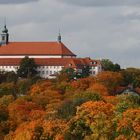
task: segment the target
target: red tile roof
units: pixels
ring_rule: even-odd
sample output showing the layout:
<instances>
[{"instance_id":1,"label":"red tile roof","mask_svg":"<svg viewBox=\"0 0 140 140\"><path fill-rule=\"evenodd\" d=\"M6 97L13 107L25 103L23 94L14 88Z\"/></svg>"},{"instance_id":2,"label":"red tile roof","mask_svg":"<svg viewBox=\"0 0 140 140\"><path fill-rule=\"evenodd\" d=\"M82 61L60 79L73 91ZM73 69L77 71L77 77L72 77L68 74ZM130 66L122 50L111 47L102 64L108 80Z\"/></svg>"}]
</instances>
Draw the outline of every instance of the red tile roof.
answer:
<instances>
[{"instance_id":1,"label":"red tile roof","mask_svg":"<svg viewBox=\"0 0 140 140\"><path fill-rule=\"evenodd\" d=\"M1 46L0 49L0 55L54 55L71 56L77 56L69 50L63 43L55 42L11 42L5 46Z\"/></svg>"},{"instance_id":2,"label":"red tile roof","mask_svg":"<svg viewBox=\"0 0 140 140\"><path fill-rule=\"evenodd\" d=\"M36 64L40 66L61 66L68 67L77 68L81 68L86 65L92 66L90 64L90 60L88 63L86 59L87 58L37 58L35 59L34 59ZM0 66L18 66L21 60L20 58L0 58ZM100 64L100 61L94 60L91 61L96 61L99 62L95 65L93 66L96 66Z\"/></svg>"}]
</instances>

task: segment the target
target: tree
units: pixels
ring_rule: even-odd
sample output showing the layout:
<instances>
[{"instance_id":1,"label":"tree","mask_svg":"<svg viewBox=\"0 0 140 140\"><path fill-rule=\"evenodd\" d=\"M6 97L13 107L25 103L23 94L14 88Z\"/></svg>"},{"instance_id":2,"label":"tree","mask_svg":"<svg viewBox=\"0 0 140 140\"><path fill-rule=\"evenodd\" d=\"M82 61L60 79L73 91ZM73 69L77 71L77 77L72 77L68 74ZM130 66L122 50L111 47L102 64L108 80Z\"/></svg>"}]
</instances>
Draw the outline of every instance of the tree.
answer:
<instances>
[{"instance_id":1,"label":"tree","mask_svg":"<svg viewBox=\"0 0 140 140\"><path fill-rule=\"evenodd\" d=\"M68 82L75 78L76 77L76 73L73 68L68 68L64 69L58 74L56 78L58 82L60 82L64 81Z\"/></svg>"},{"instance_id":2,"label":"tree","mask_svg":"<svg viewBox=\"0 0 140 140\"><path fill-rule=\"evenodd\" d=\"M83 140L81 139L88 140L94 140L103 139L105 140L110 139L114 139L115 135L114 133L115 129L115 123L113 119L115 115L114 111L114 107L112 104L103 102L101 101L97 102L89 101L85 103L78 107L77 108L76 116L75 117L71 119L68 132L70 136L74 138L71 139L78 140Z\"/></svg>"},{"instance_id":3,"label":"tree","mask_svg":"<svg viewBox=\"0 0 140 140\"><path fill-rule=\"evenodd\" d=\"M106 71L106 72L99 73L97 76L97 82L98 82L104 85L107 89L110 95L114 95L117 88L117 87L121 85L122 81L122 79L123 79L121 74L117 72Z\"/></svg>"},{"instance_id":4,"label":"tree","mask_svg":"<svg viewBox=\"0 0 140 140\"><path fill-rule=\"evenodd\" d=\"M121 72L121 73L123 77L123 84L126 85L132 84L134 87L140 87L140 69L134 68L128 68L124 70Z\"/></svg>"},{"instance_id":5,"label":"tree","mask_svg":"<svg viewBox=\"0 0 140 140\"><path fill-rule=\"evenodd\" d=\"M117 131L119 135L119 136L123 136L127 139L131 139L136 140L140 139L140 109L129 109L123 113L121 121L120 119L117 126Z\"/></svg>"},{"instance_id":6,"label":"tree","mask_svg":"<svg viewBox=\"0 0 140 140\"><path fill-rule=\"evenodd\" d=\"M120 65L116 63L117 64L113 64L113 62L108 59L103 59L101 62L102 66L104 71L115 71L113 72L118 71L122 70L121 69Z\"/></svg>"},{"instance_id":7,"label":"tree","mask_svg":"<svg viewBox=\"0 0 140 140\"><path fill-rule=\"evenodd\" d=\"M108 95L108 91L105 85L104 85L100 83L94 83L94 84L90 86L89 90L92 91L96 92L103 96L107 96Z\"/></svg>"},{"instance_id":8,"label":"tree","mask_svg":"<svg viewBox=\"0 0 140 140\"><path fill-rule=\"evenodd\" d=\"M17 74L13 71L9 72L7 72L5 73L6 81L7 82L15 82L16 83L18 78Z\"/></svg>"},{"instance_id":9,"label":"tree","mask_svg":"<svg viewBox=\"0 0 140 140\"><path fill-rule=\"evenodd\" d=\"M88 66L84 66L82 69L81 77L79 78L85 78L89 76L90 72L90 67Z\"/></svg>"},{"instance_id":10,"label":"tree","mask_svg":"<svg viewBox=\"0 0 140 140\"><path fill-rule=\"evenodd\" d=\"M30 58L26 56L26 57L22 59L20 63L20 67L17 72L18 76L24 78L28 78L36 75L37 73L36 69L37 67L37 66L34 61L34 59Z\"/></svg>"},{"instance_id":11,"label":"tree","mask_svg":"<svg viewBox=\"0 0 140 140\"><path fill-rule=\"evenodd\" d=\"M15 87L14 83L4 83L0 84L0 97L2 97L4 95L15 95Z\"/></svg>"}]
</instances>

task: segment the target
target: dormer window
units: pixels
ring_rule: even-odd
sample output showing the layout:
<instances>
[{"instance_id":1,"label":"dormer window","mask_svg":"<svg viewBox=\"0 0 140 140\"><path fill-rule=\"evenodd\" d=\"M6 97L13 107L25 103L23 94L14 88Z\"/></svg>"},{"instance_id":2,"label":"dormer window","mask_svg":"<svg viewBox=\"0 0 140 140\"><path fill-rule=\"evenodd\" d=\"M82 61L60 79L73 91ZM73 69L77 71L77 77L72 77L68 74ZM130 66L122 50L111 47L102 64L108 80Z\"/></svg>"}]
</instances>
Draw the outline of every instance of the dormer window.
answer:
<instances>
[{"instance_id":1,"label":"dormer window","mask_svg":"<svg viewBox=\"0 0 140 140\"><path fill-rule=\"evenodd\" d=\"M69 66L70 67L73 65L70 63Z\"/></svg>"},{"instance_id":2,"label":"dormer window","mask_svg":"<svg viewBox=\"0 0 140 140\"><path fill-rule=\"evenodd\" d=\"M98 63L95 61L91 61L90 64L92 65L96 65Z\"/></svg>"}]
</instances>

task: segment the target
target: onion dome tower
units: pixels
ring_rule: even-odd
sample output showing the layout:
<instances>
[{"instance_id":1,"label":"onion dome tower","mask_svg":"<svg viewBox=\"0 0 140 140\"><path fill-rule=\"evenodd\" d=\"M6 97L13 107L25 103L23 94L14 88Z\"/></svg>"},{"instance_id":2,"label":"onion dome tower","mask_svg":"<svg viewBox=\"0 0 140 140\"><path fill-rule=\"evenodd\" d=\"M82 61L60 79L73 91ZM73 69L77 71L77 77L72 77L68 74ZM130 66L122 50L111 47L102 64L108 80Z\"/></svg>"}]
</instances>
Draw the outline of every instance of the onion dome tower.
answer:
<instances>
[{"instance_id":1,"label":"onion dome tower","mask_svg":"<svg viewBox=\"0 0 140 140\"><path fill-rule=\"evenodd\" d=\"M6 25L5 23L3 30L2 28L1 39L1 45L7 45L9 42L9 35L8 30L6 26Z\"/></svg>"}]
</instances>

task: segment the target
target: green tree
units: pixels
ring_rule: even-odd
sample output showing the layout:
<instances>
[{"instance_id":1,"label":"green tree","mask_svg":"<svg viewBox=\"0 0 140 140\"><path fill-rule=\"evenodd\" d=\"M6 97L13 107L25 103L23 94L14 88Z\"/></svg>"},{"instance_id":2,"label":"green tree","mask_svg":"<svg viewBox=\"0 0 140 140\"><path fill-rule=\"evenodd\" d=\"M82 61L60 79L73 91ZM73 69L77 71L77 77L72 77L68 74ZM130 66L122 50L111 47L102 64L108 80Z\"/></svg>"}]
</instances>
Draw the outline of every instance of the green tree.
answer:
<instances>
[{"instance_id":1,"label":"green tree","mask_svg":"<svg viewBox=\"0 0 140 140\"><path fill-rule=\"evenodd\" d=\"M112 61L111 61L108 59L103 59L101 62L102 66L104 71L112 71L116 72L121 70L121 69L120 65L116 63L115 65Z\"/></svg>"},{"instance_id":2,"label":"green tree","mask_svg":"<svg viewBox=\"0 0 140 140\"><path fill-rule=\"evenodd\" d=\"M58 82L60 82L64 81L68 82L75 78L76 76L76 71L75 73L74 69L70 68L65 68L67 69L63 69L60 73L59 72L56 78Z\"/></svg>"},{"instance_id":3,"label":"green tree","mask_svg":"<svg viewBox=\"0 0 140 140\"><path fill-rule=\"evenodd\" d=\"M37 66L34 61L34 59L30 58L26 56L26 57L22 59L20 63L20 67L17 72L18 76L24 78L28 78L36 75L37 73L36 69L37 67Z\"/></svg>"},{"instance_id":4,"label":"green tree","mask_svg":"<svg viewBox=\"0 0 140 140\"><path fill-rule=\"evenodd\" d=\"M6 81L7 82L17 82L18 77L16 73L13 71L9 72L7 72L5 73Z\"/></svg>"},{"instance_id":5,"label":"green tree","mask_svg":"<svg viewBox=\"0 0 140 140\"><path fill-rule=\"evenodd\" d=\"M121 73L123 77L123 84L126 85L132 84L134 87L140 87L140 69L134 68L128 68L124 70L121 72Z\"/></svg>"},{"instance_id":6,"label":"green tree","mask_svg":"<svg viewBox=\"0 0 140 140\"><path fill-rule=\"evenodd\" d=\"M82 70L81 78L84 78L89 76L90 72L90 67L88 66L84 66Z\"/></svg>"}]
</instances>

